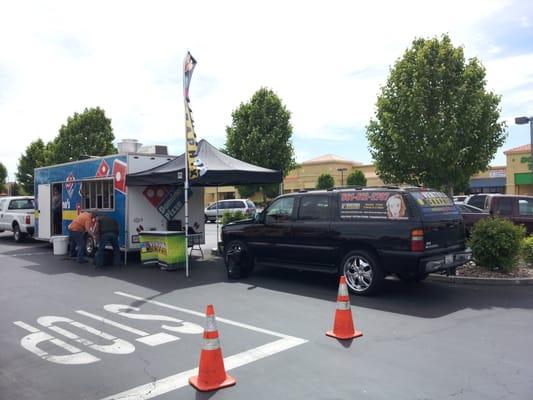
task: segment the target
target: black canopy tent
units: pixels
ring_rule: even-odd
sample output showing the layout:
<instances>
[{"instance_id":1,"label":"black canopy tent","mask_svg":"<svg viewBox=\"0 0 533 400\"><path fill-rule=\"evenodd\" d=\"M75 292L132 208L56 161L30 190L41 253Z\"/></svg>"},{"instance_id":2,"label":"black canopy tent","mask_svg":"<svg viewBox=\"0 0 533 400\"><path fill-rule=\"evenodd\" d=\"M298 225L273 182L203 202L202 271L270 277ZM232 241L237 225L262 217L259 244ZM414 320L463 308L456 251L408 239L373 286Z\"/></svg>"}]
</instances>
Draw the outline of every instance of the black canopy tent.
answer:
<instances>
[{"instance_id":1,"label":"black canopy tent","mask_svg":"<svg viewBox=\"0 0 533 400\"><path fill-rule=\"evenodd\" d=\"M238 160L223 153L217 149L204 139L198 141L198 157L204 165L199 168L206 168L206 172L197 179L189 181L190 186L217 186L274 183L278 183L282 182L282 172L261 167ZM131 186L158 185L183 185L185 178L185 154L183 154L166 163L148 170L126 175L126 185Z\"/></svg>"}]
</instances>

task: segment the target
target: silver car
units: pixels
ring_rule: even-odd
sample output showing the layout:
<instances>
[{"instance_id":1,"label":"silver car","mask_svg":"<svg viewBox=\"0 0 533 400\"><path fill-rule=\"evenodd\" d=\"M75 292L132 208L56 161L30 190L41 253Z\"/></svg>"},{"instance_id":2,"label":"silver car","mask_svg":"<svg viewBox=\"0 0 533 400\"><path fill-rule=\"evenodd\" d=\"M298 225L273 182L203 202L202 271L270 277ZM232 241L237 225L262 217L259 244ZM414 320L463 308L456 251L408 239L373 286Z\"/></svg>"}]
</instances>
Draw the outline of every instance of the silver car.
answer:
<instances>
[{"instance_id":1,"label":"silver car","mask_svg":"<svg viewBox=\"0 0 533 400\"><path fill-rule=\"evenodd\" d=\"M218 209L218 217L221 219L225 212L232 212L241 211L245 215L251 218L255 215L256 210L256 206L251 200L247 199L229 199L225 200L221 200L208 206L204 211L205 217L205 223L210 221L215 222L217 217L217 207Z\"/></svg>"}]
</instances>

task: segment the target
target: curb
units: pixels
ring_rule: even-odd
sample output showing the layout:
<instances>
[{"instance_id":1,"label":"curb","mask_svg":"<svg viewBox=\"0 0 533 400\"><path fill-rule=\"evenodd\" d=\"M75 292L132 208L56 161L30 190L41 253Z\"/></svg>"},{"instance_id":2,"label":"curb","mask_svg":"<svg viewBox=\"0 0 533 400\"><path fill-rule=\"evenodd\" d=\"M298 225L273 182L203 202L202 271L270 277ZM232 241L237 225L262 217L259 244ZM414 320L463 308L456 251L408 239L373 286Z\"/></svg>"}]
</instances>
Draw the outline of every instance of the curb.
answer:
<instances>
[{"instance_id":1,"label":"curb","mask_svg":"<svg viewBox=\"0 0 533 400\"><path fill-rule=\"evenodd\" d=\"M427 279L428 281L441 282L451 283L456 284L466 284L489 285L499 285L518 286L533 285L533 278L483 278L473 277L453 276L449 276L434 274L430 274Z\"/></svg>"}]
</instances>

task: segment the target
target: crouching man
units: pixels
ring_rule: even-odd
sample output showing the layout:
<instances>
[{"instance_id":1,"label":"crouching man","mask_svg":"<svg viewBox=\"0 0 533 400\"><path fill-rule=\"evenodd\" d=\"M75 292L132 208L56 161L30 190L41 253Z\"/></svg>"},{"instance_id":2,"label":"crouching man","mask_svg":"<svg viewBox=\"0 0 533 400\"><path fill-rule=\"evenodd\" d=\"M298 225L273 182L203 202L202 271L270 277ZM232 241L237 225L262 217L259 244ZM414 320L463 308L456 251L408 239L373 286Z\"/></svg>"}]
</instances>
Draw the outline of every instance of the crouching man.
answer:
<instances>
[{"instance_id":1,"label":"crouching man","mask_svg":"<svg viewBox=\"0 0 533 400\"><path fill-rule=\"evenodd\" d=\"M95 233L98 246L95 257L95 265L101 268L104 264L104 259L105 245L110 244L113 248L113 266L120 266L120 249L118 241L119 229L119 225L117 221L105 214L102 214L97 216L96 220Z\"/></svg>"},{"instance_id":2,"label":"crouching man","mask_svg":"<svg viewBox=\"0 0 533 400\"><path fill-rule=\"evenodd\" d=\"M95 211L86 211L88 212L83 212L72 221L68 226L70 243L70 257L77 257L78 263L88 263L84 258L85 234L94 235L91 229L93 220L96 216Z\"/></svg>"}]
</instances>

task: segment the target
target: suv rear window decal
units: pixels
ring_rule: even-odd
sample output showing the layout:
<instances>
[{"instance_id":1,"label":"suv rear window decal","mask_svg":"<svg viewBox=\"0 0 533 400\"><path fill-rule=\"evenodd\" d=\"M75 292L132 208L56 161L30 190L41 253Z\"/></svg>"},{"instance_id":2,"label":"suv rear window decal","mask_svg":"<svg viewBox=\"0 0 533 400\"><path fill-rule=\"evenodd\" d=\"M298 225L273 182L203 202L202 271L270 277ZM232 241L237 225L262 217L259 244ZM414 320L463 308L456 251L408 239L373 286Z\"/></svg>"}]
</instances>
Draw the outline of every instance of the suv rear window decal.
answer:
<instances>
[{"instance_id":1,"label":"suv rear window decal","mask_svg":"<svg viewBox=\"0 0 533 400\"><path fill-rule=\"evenodd\" d=\"M405 202L403 197L400 193L382 192L354 192L350 193L340 193L340 219L408 219Z\"/></svg>"},{"instance_id":2,"label":"suv rear window decal","mask_svg":"<svg viewBox=\"0 0 533 400\"><path fill-rule=\"evenodd\" d=\"M421 208L424 213L433 212L441 212L454 211L455 207L452 199L445 194L441 192L435 191L418 191L416 192L410 192L411 195L415 200L417 204Z\"/></svg>"}]
</instances>

